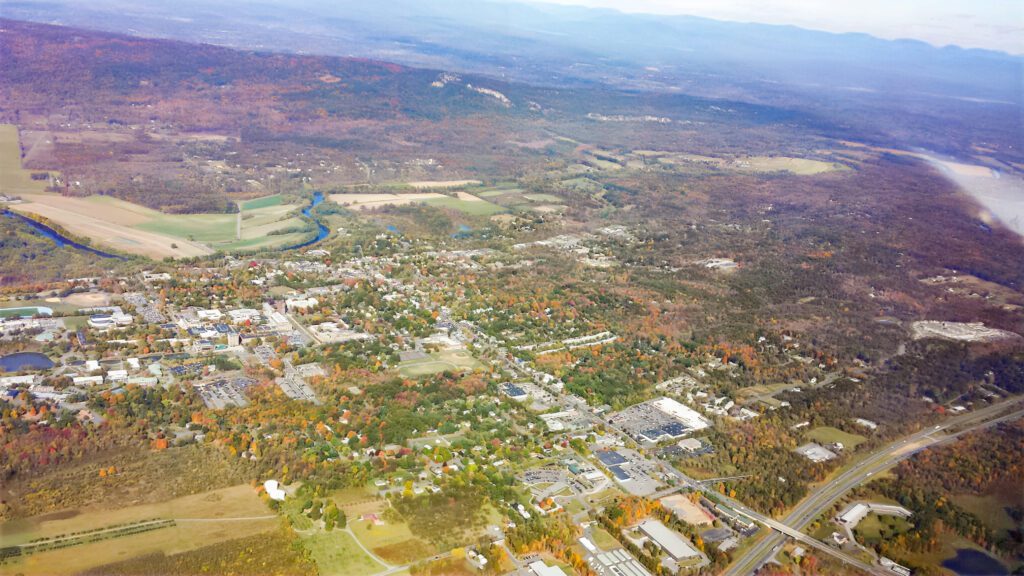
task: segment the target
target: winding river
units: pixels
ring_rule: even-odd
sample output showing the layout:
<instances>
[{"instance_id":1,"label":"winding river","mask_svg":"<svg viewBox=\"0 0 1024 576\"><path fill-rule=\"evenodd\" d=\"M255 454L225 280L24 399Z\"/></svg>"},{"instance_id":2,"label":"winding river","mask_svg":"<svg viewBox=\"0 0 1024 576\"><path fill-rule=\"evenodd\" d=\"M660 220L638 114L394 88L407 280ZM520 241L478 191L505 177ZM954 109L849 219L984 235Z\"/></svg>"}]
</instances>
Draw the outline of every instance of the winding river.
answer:
<instances>
[{"instance_id":1,"label":"winding river","mask_svg":"<svg viewBox=\"0 0 1024 576\"><path fill-rule=\"evenodd\" d=\"M317 226L317 233L315 237L302 243L285 248L285 250L291 250L300 249L314 244L321 241L329 235L329 228L313 216L312 211L315 207L324 201L324 196L322 192L317 191L314 194L311 204L302 210L302 214L314 222Z\"/></svg>"}]
</instances>

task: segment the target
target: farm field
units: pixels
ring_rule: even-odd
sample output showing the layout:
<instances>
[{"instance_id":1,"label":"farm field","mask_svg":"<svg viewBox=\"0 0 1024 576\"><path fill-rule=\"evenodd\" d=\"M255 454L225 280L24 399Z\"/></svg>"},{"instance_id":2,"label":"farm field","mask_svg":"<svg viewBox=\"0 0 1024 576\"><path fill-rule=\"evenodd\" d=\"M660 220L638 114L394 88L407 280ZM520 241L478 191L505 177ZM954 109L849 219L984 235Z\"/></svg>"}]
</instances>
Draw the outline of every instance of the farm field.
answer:
<instances>
[{"instance_id":1,"label":"farm field","mask_svg":"<svg viewBox=\"0 0 1024 576\"><path fill-rule=\"evenodd\" d=\"M427 200L426 204L433 206L457 210L466 214L476 216L490 216L506 211L503 207L497 205L479 198L473 197L468 194L461 193L459 198L455 198L444 196ZM472 197L472 200L465 199L465 196Z\"/></svg>"},{"instance_id":2,"label":"farm field","mask_svg":"<svg viewBox=\"0 0 1024 576\"><path fill-rule=\"evenodd\" d=\"M362 209L373 208L390 205L399 206L436 198L446 198L443 194L431 192L423 193L404 193L400 194L386 193L360 193L330 194L329 200L339 205L355 209Z\"/></svg>"},{"instance_id":3,"label":"farm field","mask_svg":"<svg viewBox=\"0 0 1024 576\"><path fill-rule=\"evenodd\" d=\"M445 208L454 209L470 215L490 216L504 211L504 208L471 194L460 192L457 198L434 192L424 192L422 193L368 193L334 194L330 195L329 199L338 204L353 209L361 210L386 206L398 206L421 202L425 204Z\"/></svg>"},{"instance_id":4,"label":"farm field","mask_svg":"<svg viewBox=\"0 0 1024 576\"><path fill-rule=\"evenodd\" d=\"M450 350L430 354L429 357L403 362L397 366L400 374L404 377L411 378L434 374L449 370L455 371L464 370L477 370L484 366L464 350Z\"/></svg>"},{"instance_id":5,"label":"farm field","mask_svg":"<svg viewBox=\"0 0 1024 576\"><path fill-rule=\"evenodd\" d=\"M847 449L852 450L867 439L864 436L848 433L832 427L817 427L807 432L806 437L819 443L825 444L839 442Z\"/></svg>"},{"instance_id":6,"label":"farm field","mask_svg":"<svg viewBox=\"0 0 1024 576\"><path fill-rule=\"evenodd\" d=\"M757 156L737 159L725 166L743 171L762 172L788 172L798 175L814 175L829 172L848 170L847 166L838 163L788 157L774 157Z\"/></svg>"},{"instance_id":7,"label":"farm field","mask_svg":"<svg viewBox=\"0 0 1024 576\"><path fill-rule=\"evenodd\" d=\"M270 207L279 205L283 203L283 198L280 194L276 194L241 202L239 208L243 211L247 211Z\"/></svg>"},{"instance_id":8,"label":"farm field","mask_svg":"<svg viewBox=\"0 0 1024 576\"><path fill-rule=\"evenodd\" d=\"M7 195L19 195L27 193L37 193L44 192L49 183L48 179L34 181L31 177L31 173L43 173L47 171L35 171L23 169L21 159L21 151L18 130L16 126L8 124L0 124L0 193Z\"/></svg>"},{"instance_id":9,"label":"farm field","mask_svg":"<svg viewBox=\"0 0 1024 576\"><path fill-rule=\"evenodd\" d=\"M453 180L449 181L420 181L408 182L407 185L414 188L419 189L455 188L482 184L482 182L478 180Z\"/></svg>"},{"instance_id":10,"label":"farm field","mask_svg":"<svg viewBox=\"0 0 1024 576\"><path fill-rule=\"evenodd\" d=\"M56 194L21 195L26 202L11 207L18 212L42 216L75 235L89 238L96 244L122 251L154 258L199 256L214 253L210 248L199 243L151 231L137 229L132 226L148 221L148 213L160 214L150 209L110 197L69 198Z\"/></svg>"},{"instance_id":11,"label":"farm field","mask_svg":"<svg viewBox=\"0 0 1024 576\"><path fill-rule=\"evenodd\" d=\"M76 573L87 569L144 555L157 553L172 554L193 550L216 543L266 532L278 526L279 518L266 508L252 487L244 484L232 487L183 497L160 503L109 510L76 510L27 518L0 524L0 538L8 545L24 543L36 538L54 537L63 534L156 518L173 518L178 522L176 526L139 534L30 555L5 567L12 573L22 573L26 575Z\"/></svg>"},{"instance_id":12,"label":"farm field","mask_svg":"<svg viewBox=\"0 0 1024 576\"><path fill-rule=\"evenodd\" d=\"M282 204L280 196L256 199L263 205L240 214L168 214L143 206L108 196L70 197L46 193L21 195L26 202L12 206L16 210L45 217L73 234L90 238L98 244L125 252L157 258L172 257L189 257L210 254L215 250L236 251L288 245L300 242L309 234L270 234L278 230L303 227L306 223L301 218L288 216L298 206Z\"/></svg>"},{"instance_id":13,"label":"farm field","mask_svg":"<svg viewBox=\"0 0 1024 576\"><path fill-rule=\"evenodd\" d=\"M703 164L723 169L736 171L761 173L784 172L802 176L820 174L830 172L850 170L845 164L834 162L782 156L758 156L740 157L731 159L700 155L642 150L637 150L632 155L637 156L666 165Z\"/></svg>"}]
</instances>

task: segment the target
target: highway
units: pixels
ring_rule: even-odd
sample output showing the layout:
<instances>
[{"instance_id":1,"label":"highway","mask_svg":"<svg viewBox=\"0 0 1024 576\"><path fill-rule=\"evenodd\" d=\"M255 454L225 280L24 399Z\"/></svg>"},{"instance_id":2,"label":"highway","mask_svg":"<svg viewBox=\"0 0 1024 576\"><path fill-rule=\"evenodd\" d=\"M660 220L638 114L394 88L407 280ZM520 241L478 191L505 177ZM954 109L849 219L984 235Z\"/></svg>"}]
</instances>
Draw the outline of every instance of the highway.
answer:
<instances>
[{"instance_id":1,"label":"highway","mask_svg":"<svg viewBox=\"0 0 1024 576\"><path fill-rule=\"evenodd\" d=\"M1020 408L1021 398L1017 397L988 407L952 418L943 424L925 429L896 441L870 454L825 484L814 490L789 513L779 524L796 531L801 530L853 488L868 480L874 475L927 448L951 441L966 433L993 426L999 423L1024 417L1024 409ZM773 557L778 546L789 536L806 544L808 537L797 531L804 538L798 538L790 532L765 523L777 531L763 539L735 560L725 572L726 576L747 576ZM881 568L873 567L861 568L868 572L878 572Z\"/></svg>"}]
</instances>

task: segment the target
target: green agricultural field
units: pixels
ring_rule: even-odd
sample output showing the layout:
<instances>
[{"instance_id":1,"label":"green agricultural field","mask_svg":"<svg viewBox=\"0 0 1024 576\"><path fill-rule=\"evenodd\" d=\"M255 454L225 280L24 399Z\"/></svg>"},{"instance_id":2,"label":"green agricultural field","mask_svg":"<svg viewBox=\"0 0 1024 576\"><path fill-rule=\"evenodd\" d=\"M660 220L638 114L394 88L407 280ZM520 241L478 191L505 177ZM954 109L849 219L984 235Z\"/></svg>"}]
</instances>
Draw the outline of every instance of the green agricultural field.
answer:
<instances>
[{"instance_id":1,"label":"green agricultural field","mask_svg":"<svg viewBox=\"0 0 1024 576\"><path fill-rule=\"evenodd\" d=\"M519 194L523 192L523 188L512 187L508 188L502 188L488 189L475 192L476 195L481 197L488 198Z\"/></svg>"},{"instance_id":2,"label":"green agricultural field","mask_svg":"<svg viewBox=\"0 0 1024 576\"><path fill-rule=\"evenodd\" d=\"M533 202L550 202L559 203L563 201L563 199L557 196L551 194L537 193L531 194L524 194L523 197Z\"/></svg>"},{"instance_id":3,"label":"green agricultural field","mask_svg":"<svg viewBox=\"0 0 1024 576\"><path fill-rule=\"evenodd\" d=\"M14 195L44 192L49 183L49 179L35 180L31 178L32 173L49 174L46 170L26 170L22 168L19 134L17 127L9 124L0 124L0 193Z\"/></svg>"},{"instance_id":4,"label":"green agricultural field","mask_svg":"<svg viewBox=\"0 0 1024 576\"><path fill-rule=\"evenodd\" d=\"M243 201L240 206L241 210L247 211L270 207L279 205L283 203L283 197L279 194Z\"/></svg>"},{"instance_id":5,"label":"green agricultural field","mask_svg":"<svg viewBox=\"0 0 1024 576\"><path fill-rule=\"evenodd\" d=\"M848 450L852 450L865 441L865 437L860 435L848 433L832 427L817 427L807 432L806 437L816 442L824 444L839 442Z\"/></svg>"},{"instance_id":6,"label":"green agricultural field","mask_svg":"<svg viewBox=\"0 0 1024 576\"><path fill-rule=\"evenodd\" d=\"M237 216L233 214L164 214L158 212L156 216L150 220L136 225L135 228L174 237L192 240L208 244L225 243L236 240L237 224Z\"/></svg>"},{"instance_id":7,"label":"green agricultural field","mask_svg":"<svg viewBox=\"0 0 1024 576\"><path fill-rule=\"evenodd\" d=\"M353 537L345 531L336 529L330 532L322 531L302 538L302 545L309 551L311 556L316 563L321 576L363 576L383 571L386 568L363 551Z\"/></svg>"},{"instance_id":8,"label":"green agricultural field","mask_svg":"<svg viewBox=\"0 0 1024 576\"><path fill-rule=\"evenodd\" d=\"M474 201L463 200L451 197L445 197L441 198L432 198L424 200L423 202L432 206L457 210L469 215L480 216L489 216L500 213L505 212L505 208L484 200Z\"/></svg>"},{"instance_id":9,"label":"green agricultural field","mask_svg":"<svg viewBox=\"0 0 1024 576\"><path fill-rule=\"evenodd\" d=\"M398 365L399 373L405 378L414 378L439 373L444 371L479 370L484 366L465 350L448 350L431 354L424 358L403 362Z\"/></svg>"}]
</instances>

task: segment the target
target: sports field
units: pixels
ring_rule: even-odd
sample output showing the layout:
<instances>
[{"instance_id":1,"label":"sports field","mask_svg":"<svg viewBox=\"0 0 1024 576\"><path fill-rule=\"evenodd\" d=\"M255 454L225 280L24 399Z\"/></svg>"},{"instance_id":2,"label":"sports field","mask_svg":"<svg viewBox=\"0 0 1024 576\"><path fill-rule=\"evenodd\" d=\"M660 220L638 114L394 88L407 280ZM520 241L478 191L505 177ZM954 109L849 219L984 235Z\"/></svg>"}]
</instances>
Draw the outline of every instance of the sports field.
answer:
<instances>
[{"instance_id":1,"label":"sports field","mask_svg":"<svg viewBox=\"0 0 1024 576\"><path fill-rule=\"evenodd\" d=\"M420 377L447 371L478 370L483 368L483 364L478 361L468 352L464 350L447 350L430 354L424 358L412 360L400 363L397 367L401 376L408 378Z\"/></svg>"}]
</instances>

